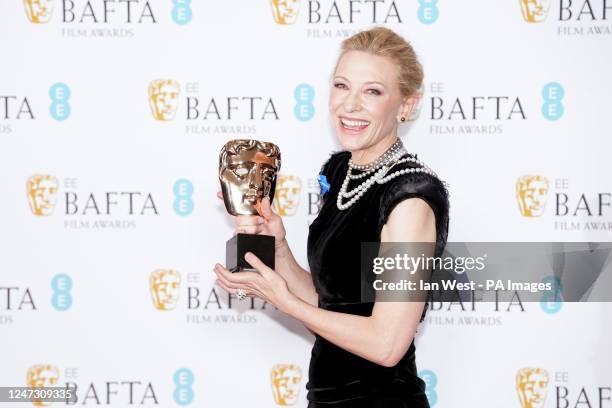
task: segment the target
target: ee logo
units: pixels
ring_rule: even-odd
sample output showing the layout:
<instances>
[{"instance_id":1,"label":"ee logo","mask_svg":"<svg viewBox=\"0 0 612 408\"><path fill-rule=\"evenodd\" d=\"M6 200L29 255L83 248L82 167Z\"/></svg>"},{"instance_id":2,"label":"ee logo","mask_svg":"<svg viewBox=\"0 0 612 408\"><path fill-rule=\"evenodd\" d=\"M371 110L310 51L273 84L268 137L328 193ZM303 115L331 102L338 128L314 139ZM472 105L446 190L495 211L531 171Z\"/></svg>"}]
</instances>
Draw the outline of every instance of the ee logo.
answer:
<instances>
[{"instance_id":1,"label":"ee logo","mask_svg":"<svg viewBox=\"0 0 612 408\"><path fill-rule=\"evenodd\" d=\"M172 12L172 19L176 24L180 25L184 25L189 23L192 19L191 0L172 0L173 5Z\"/></svg>"},{"instance_id":2,"label":"ee logo","mask_svg":"<svg viewBox=\"0 0 612 408\"><path fill-rule=\"evenodd\" d=\"M192 388L194 381L194 376L191 370L185 368L181 368L174 373L173 380L175 387L173 394L173 398L176 403L180 405L188 405L193 401L194 397L194 393Z\"/></svg>"},{"instance_id":3,"label":"ee logo","mask_svg":"<svg viewBox=\"0 0 612 408\"><path fill-rule=\"evenodd\" d=\"M53 308L59 311L63 311L67 310L71 307L72 303L72 297L71 293L72 285L72 280L70 276L66 274L58 274L53 277L51 284L53 292L51 301Z\"/></svg>"},{"instance_id":4,"label":"ee logo","mask_svg":"<svg viewBox=\"0 0 612 408\"><path fill-rule=\"evenodd\" d=\"M435 389L437 385L437 376L433 371L429 370L421 370L417 375L424 381L426 385L426 389L425 393L429 402L431 406L435 405L437 401L437 393Z\"/></svg>"},{"instance_id":5,"label":"ee logo","mask_svg":"<svg viewBox=\"0 0 612 408\"><path fill-rule=\"evenodd\" d=\"M294 113L295 117L301 121L307 121L311 120L314 116L315 110L313 103L314 98L315 94L314 88L308 84L302 83L295 87L294 93L294 99L296 100L296 104L294 108Z\"/></svg>"},{"instance_id":6,"label":"ee logo","mask_svg":"<svg viewBox=\"0 0 612 408\"><path fill-rule=\"evenodd\" d=\"M561 84L554 82L550 82L543 87L542 94L544 101L542 108L542 113L545 119L552 121L556 120L562 117L564 112L564 107L562 103L562 100L564 96L564 89Z\"/></svg>"},{"instance_id":7,"label":"ee logo","mask_svg":"<svg viewBox=\"0 0 612 408\"><path fill-rule=\"evenodd\" d=\"M173 207L176 214L183 216L187 216L193 212L194 203L193 202L192 197L194 189L193 185L191 181L187 179L180 179L175 182L173 187L174 197Z\"/></svg>"},{"instance_id":8,"label":"ee logo","mask_svg":"<svg viewBox=\"0 0 612 408\"><path fill-rule=\"evenodd\" d=\"M51 99L50 112L51 117L56 120L61 121L66 119L70 116L71 108L69 104L70 92L70 88L66 84L58 82L52 85L49 90L49 94Z\"/></svg>"},{"instance_id":9,"label":"ee logo","mask_svg":"<svg viewBox=\"0 0 612 408\"><path fill-rule=\"evenodd\" d=\"M435 23L439 16L439 10L437 6L438 0L418 0L419 4L419 7L417 11L417 16L420 22L424 24L430 24Z\"/></svg>"}]
</instances>

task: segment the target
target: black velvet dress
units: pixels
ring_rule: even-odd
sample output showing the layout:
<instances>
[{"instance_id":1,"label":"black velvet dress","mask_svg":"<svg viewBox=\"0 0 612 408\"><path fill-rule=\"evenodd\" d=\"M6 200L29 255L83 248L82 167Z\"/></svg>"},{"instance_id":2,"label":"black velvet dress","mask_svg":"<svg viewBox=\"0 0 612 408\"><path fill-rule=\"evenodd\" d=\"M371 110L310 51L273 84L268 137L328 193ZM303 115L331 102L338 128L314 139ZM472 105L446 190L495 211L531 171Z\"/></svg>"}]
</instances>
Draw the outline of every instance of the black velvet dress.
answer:
<instances>
[{"instance_id":1,"label":"black velvet dress","mask_svg":"<svg viewBox=\"0 0 612 408\"><path fill-rule=\"evenodd\" d=\"M350 152L344 151L333 154L320 170L331 186L323 196L323 203L319 214L310 226L308 241L308 260L315 288L319 296L319 307L328 310L365 316L371 315L374 303L361 303L361 285L360 254L361 242L380 242L380 232L394 206L406 198L419 197L427 201L435 213L437 230L436 255L440 255L446 243L448 227L448 194L444 184L439 179L424 173L414 173L404 174L383 184L376 183L356 202L350 207L341 211L336 206L337 195L347 172ZM317 335L312 351L307 385L309 408L347 408L374 407L379 408L416 408L429 407L425 392L425 383L417 376L414 341L397 366L385 367L369 361L345 350ZM390 172L407 167L419 167L414 162L397 164ZM362 179L350 181L349 191L360 183Z\"/></svg>"}]
</instances>

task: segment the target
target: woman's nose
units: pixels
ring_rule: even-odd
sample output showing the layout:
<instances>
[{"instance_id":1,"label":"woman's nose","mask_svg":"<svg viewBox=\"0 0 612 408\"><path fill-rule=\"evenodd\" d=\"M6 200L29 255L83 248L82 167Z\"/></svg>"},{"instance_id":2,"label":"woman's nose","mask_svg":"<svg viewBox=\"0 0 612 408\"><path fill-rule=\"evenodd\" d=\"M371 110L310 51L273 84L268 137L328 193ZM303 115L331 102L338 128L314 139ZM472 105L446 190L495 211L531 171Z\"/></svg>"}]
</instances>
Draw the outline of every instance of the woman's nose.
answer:
<instances>
[{"instance_id":1,"label":"woman's nose","mask_svg":"<svg viewBox=\"0 0 612 408\"><path fill-rule=\"evenodd\" d=\"M349 91L344 101L344 108L347 112L351 112L360 110L361 108L361 104L360 95L358 91Z\"/></svg>"}]
</instances>

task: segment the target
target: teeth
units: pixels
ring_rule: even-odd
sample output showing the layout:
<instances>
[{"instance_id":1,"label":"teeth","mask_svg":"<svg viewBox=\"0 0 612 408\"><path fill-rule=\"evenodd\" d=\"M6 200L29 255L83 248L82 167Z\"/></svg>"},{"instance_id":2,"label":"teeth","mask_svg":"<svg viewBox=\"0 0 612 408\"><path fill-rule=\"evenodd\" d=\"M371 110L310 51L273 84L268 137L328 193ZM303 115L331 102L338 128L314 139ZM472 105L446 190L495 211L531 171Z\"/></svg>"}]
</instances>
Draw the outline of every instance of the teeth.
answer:
<instances>
[{"instance_id":1,"label":"teeth","mask_svg":"<svg viewBox=\"0 0 612 408\"><path fill-rule=\"evenodd\" d=\"M365 121L357 120L350 120L345 118L341 118L341 121L343 125L353 127L358 127L365 126L369 125L369 122Z\"/></svg>"}]
</instances>

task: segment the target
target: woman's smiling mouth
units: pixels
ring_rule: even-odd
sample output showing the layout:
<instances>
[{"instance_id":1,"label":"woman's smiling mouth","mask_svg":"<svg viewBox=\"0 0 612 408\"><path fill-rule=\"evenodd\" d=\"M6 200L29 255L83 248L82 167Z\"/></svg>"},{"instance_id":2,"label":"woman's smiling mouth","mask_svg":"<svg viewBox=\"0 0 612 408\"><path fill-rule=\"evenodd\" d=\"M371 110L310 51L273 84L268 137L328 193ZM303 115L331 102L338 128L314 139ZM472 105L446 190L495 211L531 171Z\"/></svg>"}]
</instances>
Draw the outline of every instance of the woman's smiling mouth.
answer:
<instances>
[{"instance_id":1,"label":"woman's smiling mouth","mask_svg":"<svg viewBox=\"0 0 612 408\"><path fill-rule=\"evenodd\" d=\"M359 119L350 118L341 116L339 116L341 130L342 129L345 133L356 134L361 132L369 126L370 122L365 120Z\"/></svg>"}]
</instances>

